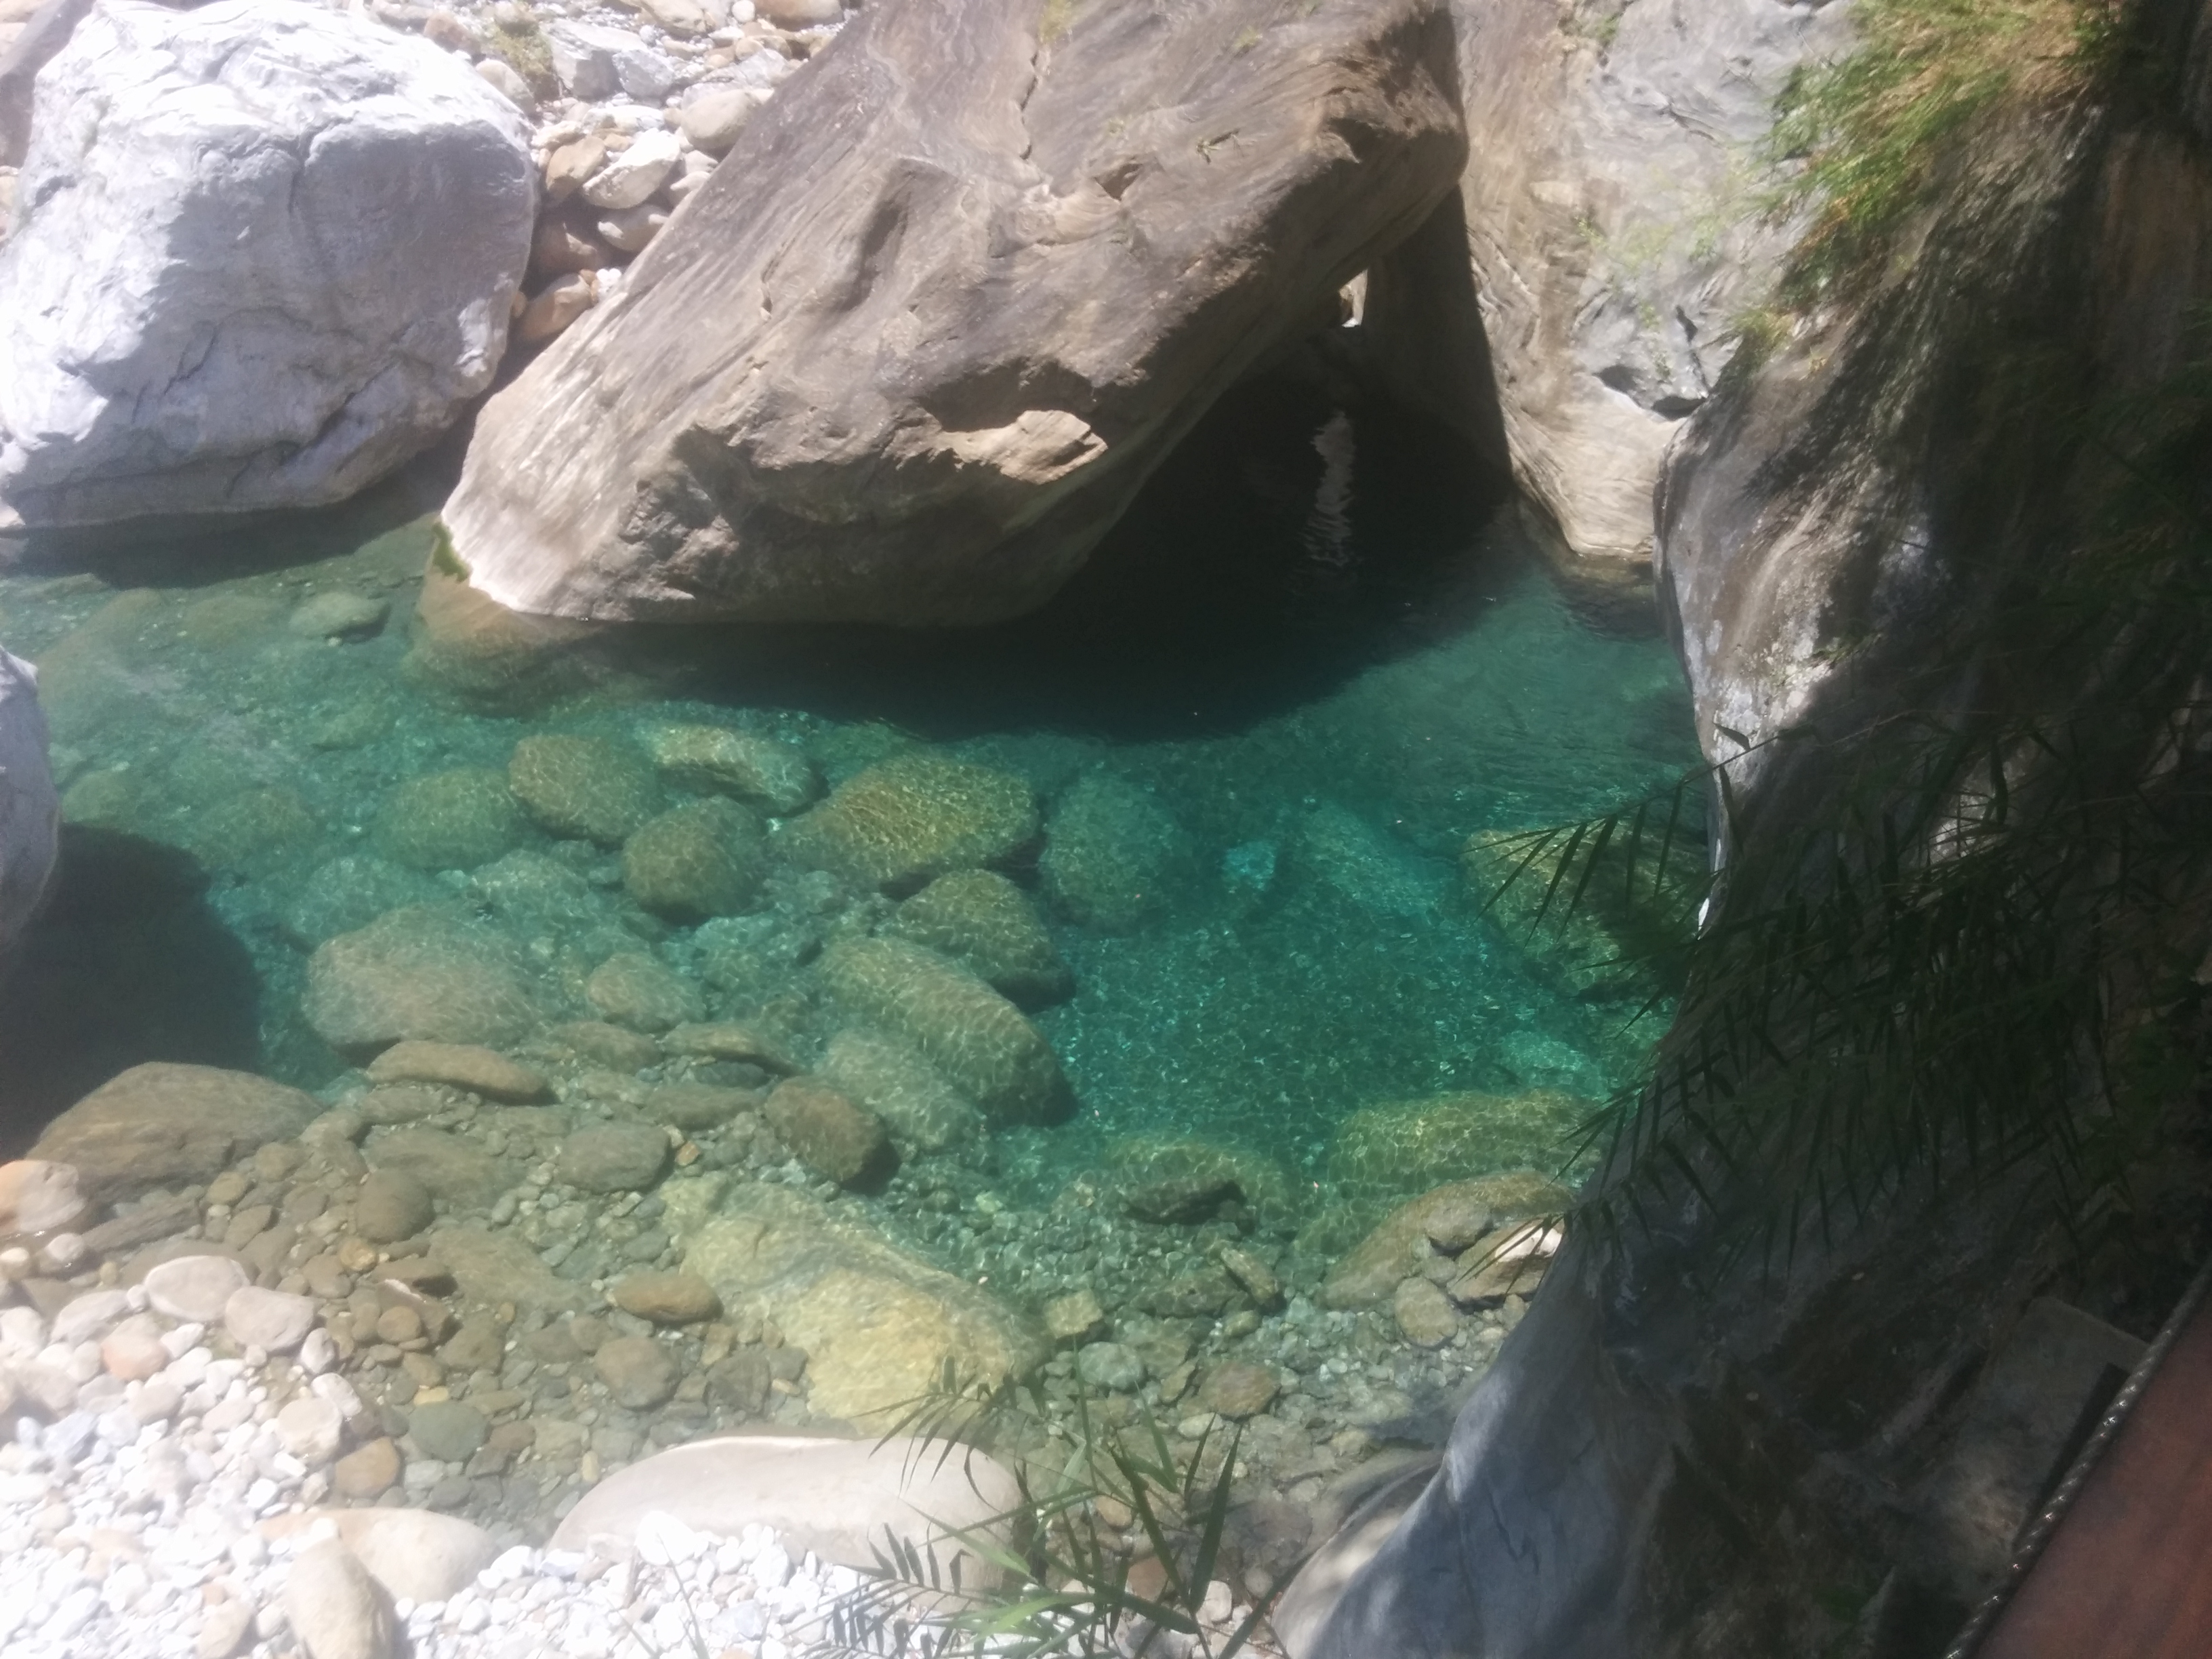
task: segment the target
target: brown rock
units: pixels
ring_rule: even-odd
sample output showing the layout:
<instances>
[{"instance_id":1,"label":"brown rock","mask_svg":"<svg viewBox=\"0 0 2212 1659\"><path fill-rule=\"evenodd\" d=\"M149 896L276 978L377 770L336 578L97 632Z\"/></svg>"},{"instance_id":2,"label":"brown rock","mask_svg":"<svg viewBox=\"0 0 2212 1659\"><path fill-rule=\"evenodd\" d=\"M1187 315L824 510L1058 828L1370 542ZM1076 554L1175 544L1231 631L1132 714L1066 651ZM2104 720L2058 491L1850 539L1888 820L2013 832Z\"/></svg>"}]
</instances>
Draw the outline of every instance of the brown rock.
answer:
<instances>
[{"instance_id":1,"label":"brown rock","mask_svg":"<svg viewBox=\"0 0 2212 1659\"><path fill-rule=\"evenodd\" d=\"M1393 1313L1402 1335L1417 1346L1433 1348L1446 1341L1457 1328L1461 1317L1444 1292L1426 1278L1408 1278L1399 1284L1393 1296Z\"/></svg>"},{"instance_id":2,"label":"brown rock","mask_svg":"<svg viewBox=\"0 0 2212 1659\"><path fill-rule=\"evenodd\" d=\"M1235 1421L1263 1413L1280 1389L1274 1373L1265 1366L1243 1362L1234 1362L1212 1368L1202 1382L1197 1397L1200 1407Z\"/></svg>"},{"instance_id":3,"label":"brown rock","mask_svg":"<svg viewBox=\"0 0 2212 1659\"><path fill-rule=\"evenodd\" d=\"M870 1187L882 1183L896 1162L882 1122L836 1091L812 1079L786 1079L768 1097L763 1112L777 1135L807 1167L845 1187Z\"/></svg>"},{"instance_id":4,"label":"brown rock","mask_svg":"<svg viewBox=\"0 0 2212 1659\"><path fill-rule=\"evenodd\" d=\"M667 1347L648 1337L615 1338L599 1346L592 1358L593 1368L617 1403L632 1410L646 1410L665 1404L673 1395L682 1373Z\"/></svg>"},{"instance_id":5,"label":"brown rock","mask_svg":"<svg viewBox=\"0 0 2212 1659\"><path fill-rule=\"evenodd\" d=\"M372 1081L380 1083L410 1081L450 1085L492 1099L526 1103L548 1098L551 1086L541 1074L489 1048L476 1045L404 1040L380 1054L364 1070Z\"/></svg>"},{"instance_id":6,"label":"brown rock","mask_svg":"<svg viewBox=\"0 0 2212 1659\"><path fill-rule=\"evenodd\" d=\"M684 1272L633 1273L616 1283L611 1296L617 1308L659 1325L683 1325L713 1319L720 1313L720 1302L712 1285L696 1274Z\"/></svg>"},{"instance_id":7,"label":"brown rock","mask_svg":"<svg viewBox=\"0 0 2212 1659\"><path fill-rule=\"evenodd\" d=\"M605 143L598 137L585 137L557 147L548 156L544 170L547 204L558 204L571 196L605 164L608 153Z\"/></svg>"},{"instance_id":8,"label":"brown rock","mask_svg":"<svg viewBox=\"0 0 2212 1659\"><path fill-rule=\"evenodd\" d=\"M689 1133L714 1129L729 1122L739 1111L756 1109L762 1100L755 1091L685 1082L654 1088L647 1097L643 1109L648 1116Z\"/></svg>"},{"instance_id":9,"label":"brown rock","mask_svg":"<svg viewBox=\"0 0 2212 1659\"><path fill-rule=\"evenodd\" d=\"M372 1500L391 1488L399 1479L402 1470L402 1458L396 1443L386 1437L368 1442L336 1462L331 1469L332 1489L340 1496L361 1501Z\"/></svg>"},{"instance_id":10,"label":"brown rock","mask_svg":"<svg viewBox=\"0 0 2212 1659\"><path fill-rule=\"evenodd\" d=\"M682 1024L665 1032L661 1044L668 1053L707 1059L748 1061L770 1071L789 1074L801 1068L782 1044L753 1027L732 1022Z\"/></svg>"},{"instance_id":11,"label":"brown rock","mask_svg":"<svg viewBox=\"0 0 2212 1659\"><path fill-rule=\"evenodd\" d=\"M1571 1193L1542 1177L1517 1173L1447 1183L1401 1206L1379 1224L1332 1273L1319 1294L1323 1305L1337 1310L1371 1306L1391 1296L1401 1280L1422 1271L1424 1263L1440 1255L1456 1254L1502 1223L1558 1212L1572 1201Z\"/></svg>"},{"instance_id":12,"label":"brown rock","mask_svg":"<svg viewBox=\"0 0 2212 1659\"><path fill-rule=\"evenodd\" d=\"M412 1174L404 1169L378 1169L365 1176L355 1199L355 1226L362 1237L374 1243L388 1243L411 1237L428 1226L435 1216L431 1192Z\"/></svg>"},{"instance_id":13,"label":"brown rock","mask_svg":"<svg viewBox=\"0 0 2212 1659\"><path fill-rule=\"evenodd\" d=\"M155 1062L131 1067L71 1107L51 1122L30 1152L33 1158L70 1164L77 1170L79 1189L88 1202L106 1204L155 1188L205 1181L266 1142L294 1139L323 1109L320 1103L295 1089L251 1074L204 1066Z\"/></svg>"},{"instance_id":14,"label":"brown rock","mask_svg":"<svg viewBox=\"0 0 2212 1659\"><path fill-rule=\"evenodd\" d=\"M653 1037L601 1021L582 1021L557 1026L549 1032L549 1039L578 1056L617 1071L632 1073L659 1063L663 1056L662 1048Z\"/></svg>"},{"instance_id":15,"label":"brown rock","mask_svg":"<svg viewBox=\"0 0 2212 1659\"><path fill-rule=\"evenodd\" d=\"M1116 7L1074 7L1068 28L1045 43L1035 0L869 7L754 119L652 250L654 278L538 361L486 406L445 520L477 583L523 611L618 619L708 616L921 623L987 622L1032 610L1066 580L1197 415L1267 349L1333 301L1339 284L1419 225L1452 186L1466 160L1448 16L1430 0L1375 0L1286 15L1273 0L1243 0L1153 14L1145 28L1119 27ZM708 368L668 374L671 352Z\"/></svg>"},{"instance_id":16,"label":"brown rock","mask_svg":"<svg viewBox=\"0 0 2212 1659\"><path fill-rule=\"evenodd\" d=\"M374 1170L404 1175L416 1182L433 1198L455 1206L485 1210L520 1178L520 1168L510 1160L493 1155L474 1137L416 1125L380 1133L367 1143L366 1156Z\"/></svg>"}]
</instances>

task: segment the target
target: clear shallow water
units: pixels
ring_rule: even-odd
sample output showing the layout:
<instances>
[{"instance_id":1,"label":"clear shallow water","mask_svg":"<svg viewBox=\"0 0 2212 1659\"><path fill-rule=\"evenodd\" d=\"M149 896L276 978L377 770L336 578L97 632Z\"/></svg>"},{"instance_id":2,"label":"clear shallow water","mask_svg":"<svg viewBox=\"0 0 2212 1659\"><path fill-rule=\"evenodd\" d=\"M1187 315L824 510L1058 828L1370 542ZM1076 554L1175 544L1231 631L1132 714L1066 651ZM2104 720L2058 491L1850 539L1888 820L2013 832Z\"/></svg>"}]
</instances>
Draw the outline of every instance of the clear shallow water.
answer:
<instances>
[{"instance_id":1,"label":"clear shallow water","mask_svg":"<svg viewBox=\"0 0 2212 1659\"><path fill-rule=\"evenodd\" d=\"M1624 1031L1625 1005L1567 995L1468 896L1456 860L1468 835L1584 815L1664 784L1695 758L1679 672L1653 629L1591 627L1562 596L1465 456L1414 426L1373 414L1351 425L1352 467L1330 475L1313 441L1333 417L1325 402L1279 392L1229 406L1202 428L1067 595L1041 618L976 634L921 638L833 629L668 638L682 674L521 715L472 709L410 672L408 627L431 534L397 489L329 513L67 569L21 567L0 575L0 641L39 664L70 820L68 869L0 1017L0 1085L10 1142L126 1064L161 1057L253 1068L315 1089L346 1073L299 1014L307 954L321 930L402 902L459 898L494 914L557 980L618 944L653 952L700 988L711 1014L779 1018L805 1045L835 1024L806 965L823 939L880 926L887 902L785 871L769 882L757 917L696 930L652 919L625 899L612 854L533 833L526 850L582 878L568 911L551 887L528 903L488 899L483 872L409 872L379 889L359 874L380 805L405 780L459 767L504 769L520 738L545 730L632 740L641 726L670 719L744 726L805 746L833 785L887 755L922 742L1024 777L1049 811L1080 778L1103 776L1145 793L1184 838L1189 870L1165 909L1131 933L1081 926L1040 902L1076 989L1033 1016L1074 1082L1076 1120L965 1152L1040 1200L1127 1141L1192 1138L1261 1152L1317 1180L1337 1127L1363 1106L1465 1092L1597 1097L1624 1079L1646 1030ZM389 600L391 621L375 635L337 645L294 628L297 607L332 591ZM1560 1103L1498 1112L1494 1166L1557 1160L1571 1113ZM726 967L732 939L750 940L742 972Z\"/></svg>"}]
</instances>

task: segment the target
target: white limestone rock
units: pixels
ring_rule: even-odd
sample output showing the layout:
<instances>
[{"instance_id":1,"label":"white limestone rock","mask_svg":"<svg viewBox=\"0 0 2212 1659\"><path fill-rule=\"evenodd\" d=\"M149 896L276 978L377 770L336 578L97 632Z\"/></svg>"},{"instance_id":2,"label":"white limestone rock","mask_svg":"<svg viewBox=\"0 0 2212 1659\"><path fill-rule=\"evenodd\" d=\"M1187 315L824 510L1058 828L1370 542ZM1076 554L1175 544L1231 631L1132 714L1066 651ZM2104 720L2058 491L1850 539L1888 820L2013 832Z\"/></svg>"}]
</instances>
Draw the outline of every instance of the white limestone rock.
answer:
<instances>
[{"instance_id":1,"label":"white limestone rock","mask_svg":"<svg viewBox=\"0 0 2212 1659\"><path fill-rule=\"evenodd\" d=\"M0 258L0 525L82 526L156 513L235 511L329 502L353 494L429 444L491 380L506 344L510 305L528 256L537 187L523 114L462 60L423 40L296 0L227 0L185 12L132 0L101 0L40 76L16 227Z\"/></svg>"}]
</instances>

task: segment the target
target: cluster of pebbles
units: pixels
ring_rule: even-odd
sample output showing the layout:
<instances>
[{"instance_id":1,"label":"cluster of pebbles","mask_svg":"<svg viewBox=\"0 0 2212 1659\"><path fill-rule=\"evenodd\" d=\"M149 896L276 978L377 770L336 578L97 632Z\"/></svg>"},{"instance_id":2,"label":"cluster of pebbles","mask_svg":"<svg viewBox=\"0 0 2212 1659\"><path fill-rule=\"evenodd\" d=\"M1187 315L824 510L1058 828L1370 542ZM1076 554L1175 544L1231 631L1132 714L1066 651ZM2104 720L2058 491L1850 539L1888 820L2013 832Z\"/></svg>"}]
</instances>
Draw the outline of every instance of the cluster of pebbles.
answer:
<instances>
[{"instance_id":1,"label":"cluster of pebbles","mask_svg":"<svg viewBox=\"0 0 2212 1659\"><path fill-rule=\"evenodd\" d=\"M554 0L439 7L376 0L369 15L466 58L532 120L532 145L547 187L524 301L514 331L517 343L533 346L550 339L614 292L627 265L658 234L676 206L702 183L784 78L833 37L845 16L839 0L642 0L635 9Z\"/></svg>"}]
</instances>

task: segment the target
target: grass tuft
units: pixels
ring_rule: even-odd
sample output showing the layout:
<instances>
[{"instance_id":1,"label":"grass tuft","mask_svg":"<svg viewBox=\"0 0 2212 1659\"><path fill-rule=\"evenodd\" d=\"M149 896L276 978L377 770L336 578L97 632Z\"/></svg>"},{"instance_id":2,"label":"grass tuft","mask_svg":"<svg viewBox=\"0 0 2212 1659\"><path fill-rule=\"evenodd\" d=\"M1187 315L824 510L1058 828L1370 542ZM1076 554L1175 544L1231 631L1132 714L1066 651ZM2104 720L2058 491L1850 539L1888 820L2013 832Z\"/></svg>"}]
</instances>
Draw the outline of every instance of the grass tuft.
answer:
<instances>
[{"instance_id":1,"label":"grass tuft","mask_svg":"<svg viewBox=\"0 0 2212 1659\"><path fill-rule=\"evenodd\" d=\"M1990 112L2063 100L2084 88L2117 27L2108 0L1859 0L1854 9L1859 48L1843 59L1800 67L1779 95L1768 159L1798 169L1775 204L1784 213L1812 208L1813 222L1796 252L1786 291L1797 302L1880 270L1905 220L1931 196L1940 161L1970 125Z\"/></svg>"}]
</instances>

